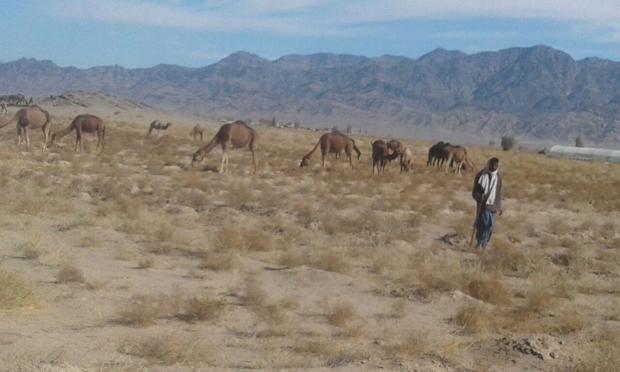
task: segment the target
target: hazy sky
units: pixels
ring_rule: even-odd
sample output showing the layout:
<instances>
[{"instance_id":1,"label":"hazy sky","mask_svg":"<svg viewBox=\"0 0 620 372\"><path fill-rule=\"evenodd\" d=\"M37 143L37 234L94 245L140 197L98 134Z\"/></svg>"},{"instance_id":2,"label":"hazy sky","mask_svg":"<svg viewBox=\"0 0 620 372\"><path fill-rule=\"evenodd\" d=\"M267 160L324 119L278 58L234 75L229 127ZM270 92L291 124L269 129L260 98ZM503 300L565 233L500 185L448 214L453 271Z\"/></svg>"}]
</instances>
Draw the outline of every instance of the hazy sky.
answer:
<instances>
[{"instance_id":1,"label":"hazy sky","mask_svg":"<svg viewBox=\"0 0 620 372\"><path fill-rule=\"evenodd\" d=\"M62 66L86 67L117 64L129 67L148 67L161 63L168 63L194 67L208 65L236 51L245 50L272 59L288 54L307 54L319 52L345 53L372 56L391 54L416 58L438 47L461 50L468 53L518 46L547 45L566 51L576 59L593 56L620 61L620 2L613 0L568 1L560 0L438 0L428 1L406 0L63 0L2 0L0 4L0 63L24 57L52 60Z\"/></svg>"}]
</instances>

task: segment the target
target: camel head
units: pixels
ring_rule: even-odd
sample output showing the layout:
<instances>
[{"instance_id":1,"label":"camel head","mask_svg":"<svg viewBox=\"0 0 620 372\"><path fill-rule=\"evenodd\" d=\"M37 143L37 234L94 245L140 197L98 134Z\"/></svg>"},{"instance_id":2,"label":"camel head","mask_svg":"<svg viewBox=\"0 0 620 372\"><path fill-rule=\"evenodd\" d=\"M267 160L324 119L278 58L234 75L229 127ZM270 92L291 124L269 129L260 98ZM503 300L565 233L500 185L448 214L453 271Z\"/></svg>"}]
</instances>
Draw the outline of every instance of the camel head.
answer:
<instances>
[{"instance_id":1,"label":"camel head","mask_svg":"<svg viewBox=\"0 0 620 372\"><path fill-rule=\"evenodd\" d=\"M201 149L200 149L194 153L192 157L191 167L193 167L197 164L201 162L204 158L205 156L205 152Z\"/></svg>"},{"instance_id":2,"label":"camel head","mask_svg":"<svg viewBox=\"0 0 620 372\"><path fill-rule=\"evenodd\" d=\"M52 133L50 137L50 143L52 146L55 142L57 137L57 134L56 133Z\"/></svg>"},{"instance_id":3,"label":"camel head","mask_svg":"<svg viewBox=\"0 0 620 372\"><path fill-rule=\"evenodd\" d=\"M309 165L308 159L305 157L301 159L300 167L304 167Z\"/></svg>"}]
</instances>

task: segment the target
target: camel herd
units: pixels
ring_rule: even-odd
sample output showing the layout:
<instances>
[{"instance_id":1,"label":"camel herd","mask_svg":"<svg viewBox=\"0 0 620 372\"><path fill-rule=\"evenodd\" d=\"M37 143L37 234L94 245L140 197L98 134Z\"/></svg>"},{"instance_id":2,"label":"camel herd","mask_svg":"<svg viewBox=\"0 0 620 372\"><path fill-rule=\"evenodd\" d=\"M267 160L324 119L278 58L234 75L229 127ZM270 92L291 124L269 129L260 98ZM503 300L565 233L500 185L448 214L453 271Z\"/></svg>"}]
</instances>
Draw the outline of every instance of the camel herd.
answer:
<instances>
[{"instance_id":1,"label":"camel herd","mask_svg":"<svg viewBox=\"0 0 620 372\"><path fill-rule=\"evenodd\" d=\"M68 127L54 133L50 132L51 121L49 112L36 105L18 110L12 119L0 125L1 129L15 121L18 138L18 147L23 142L30 148L29 130L42 130L44 137L42 151L46 151L48 142L52 144L74 131L76 136L75 151L83 151L82 135L86 133L96 133L98 138L97 149L103 150L105 143L105 124L102 119L94 115L84 114L76 116ZM222 157L219 173L228 172L229 150L247 148L251 153L255 174L257 170L257 163L255 149L257 141L257 132L244 122L239 120L222 125L212 139L193 153L191 164L192 168L200 163L213 149L219 146L222 150ZM401 172L408 172L412 169L413 159L413 150L397 140L385 140L379 139L371 142L372 173L377 175L384 173L386 165L393 160L399 159ZM321 135L313 149L302 158L300 167L308 166L310 158L319 148L321 153L321 165L325 168L327 155L334 154L337 159L344 152L352 169L354 168L352 153L356 153L357 160L361 160L361 152L353 139L337 130ZM474 165L467 157L467 152L464 147L442 142L438 142L429 149L427 165L437 167L447 172L451 166L456 174L460 174L464 170L474 170ZM154 131L159 135L170 127L171 123L164 124L157 119L150 124L147 135L151 135ZM193 140L199 138L202 142L204 128L197 124L190 133Z\"/></svg>"}]
</instances>

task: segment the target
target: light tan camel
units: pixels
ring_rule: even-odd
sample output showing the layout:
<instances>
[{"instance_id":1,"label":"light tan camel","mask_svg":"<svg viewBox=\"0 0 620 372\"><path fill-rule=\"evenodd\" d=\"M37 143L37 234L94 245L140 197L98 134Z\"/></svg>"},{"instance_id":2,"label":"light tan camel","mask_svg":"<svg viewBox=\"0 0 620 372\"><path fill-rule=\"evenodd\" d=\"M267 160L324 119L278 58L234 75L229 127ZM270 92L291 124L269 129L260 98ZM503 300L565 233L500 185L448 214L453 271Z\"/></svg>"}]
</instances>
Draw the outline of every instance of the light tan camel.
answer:
<instances>
[{"instance_id":1,"label":"light tan camel","mask_svg":"<svg viewBox=\"0 0 620 372\"><path fill-rule=\"evenodd\" d=\"M400 156L400 168L401 174L403 171L408 172L412 169L413 169L413 154L412 150L408 147L406 147L401 151Z\"/></svg>"},{"instance_id":2,"label":"light tan camel","mask_svg":"<svg viewBox=\"0 0 620 372\"><path fill-rule=\"evenodd\" d=\"M49 113L38 106L35 105L30 107L19 109L12 119L0 126L1 129L16 120L16 125L18 140L18 147L22 142L22 132L24 136L27 148L30 148L30 139L28 134L28 130L33 129L42 129L44 136L44 140L42 148L42 152L46 150L50 132L51 121Z\"/></svg>"},{"instance_id":3,"label":"light tan camel","mask_svg":"<svg viewBox=\"0 0 620 372\"><path fill-rule=\"evenodd\" d=\"M204 157L218 145L222 146L222 159L219 171L221 174L228 170L229 149L243 148L247 147L250 151L252 155L252 161L254 165L254 173L257 173L257 161L255 155L255 148L257 140L257 134L254 129L248 126L244 121L238 120L233 123L223 124L213 138L205 145L200 148L193 154L191 166L193 167L204 159Z\"/></svg>"},{"instance_id":4,"label":"light tan camel","mask_svg":"<svg viewBox=\"0 0 620 372\"><path fill-rule=\"evenodd\" d=\"M473 170L475 166L467 157L467 152L465 148L461 146L448 145L444 147L448 154L447 159L445 163L445 172L448 173L448 169L452 164L455 168L454 174L462 175L461 170L463 167L466 171L468 167Z\"/></svg>"},{"instance_id":5,"label":"light tan camel","mask_svg":"<svg viewBox=\"0 0 620 372\"><path fill-rule=\"evenodd\" d=\"M157 134L157 136L160 136L162 131L164 131L168 129L172 124L168 122L164 125L161 121L157 120L154 120L150 125L149 130L147 135L150 136L153 131L155 130Z\"/></svg>"},{"instance_id":6,"label":"light tan camel","mask_svg":"<svg viewBox=\"0 0 620 372\"><path fill-rule=\"evenodd\" d=\"M203 141L203 134L204 130L200 124L195 125L190 133L190 135L194 141L195 141L198 136L200 136L200 141Z\"/></svg>"},{"instance_id":7,"label":"light tan camel","mask_svg":"<svg viewBox=\"0 0 620 372\"><path fill-rule=\"evenodd\" d=\"M316 150L320 147L321 153L321 163L323 168L325 168L325 160L327 155L331 153L338 154L344 150L346 154L352 169L354 168L352 160L352 151L356 151L358 161L361 157L361 152L357 147L353 139L339 132L332 132L323 134L313 149L303 157L299 167L304 167L309 165L308 161Z\"/></svg>"},{"instance_id":8,"label":"light tan camel","mask_svg":"<svg viewBox=\"0 0 620 372\"><path fill-rule=\"evenodd\" d=\"M105 125L102 119L96 116L88 114L84 114L76 116L68 127L58 132L53 133L51 137L51 143L54 144L54 143L75 130L76 134L75 150L77 153L79 145L79 151L83 152L82 135L88 133L96 133L98 138L97 149L101 148L102 152L104 148L105 136Z\"/></svg>"},{"instance_id":9,"label":"light tan camel","mask_svg":"<svg viewBox=\"0 0 620 372\"><path fill-rule=\"evenodd\" d=\"M383 172L384 173L387 162L393 160L399 156L398 152L392 151L390 154L390 149L387 144L384 140L379 139L371 142L372 154L373 167L372 171L373 175L377 174L378 175Z\"/></svg>"}]
</instances>

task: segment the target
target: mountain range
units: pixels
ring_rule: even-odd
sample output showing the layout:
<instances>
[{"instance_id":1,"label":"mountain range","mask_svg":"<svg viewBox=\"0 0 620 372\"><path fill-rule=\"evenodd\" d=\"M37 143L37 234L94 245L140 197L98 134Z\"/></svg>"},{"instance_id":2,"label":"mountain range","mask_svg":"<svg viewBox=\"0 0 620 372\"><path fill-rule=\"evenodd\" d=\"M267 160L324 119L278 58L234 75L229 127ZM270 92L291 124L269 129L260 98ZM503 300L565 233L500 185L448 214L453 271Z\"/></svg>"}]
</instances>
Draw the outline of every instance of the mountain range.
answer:
<instances>
[{"instance_id":1,"label":"mountain range","mask_svg":"<svg viewBox=\"0 0 620 372\"><path fill-rule=\"evenodd\" d=\"M552 142L568 142L579 136L592 143L620 145L620 62L594 58L575 60L566 53L545 45L472 54L437 49L417 59L387 55L373 58L340 54L287 55L272 61L246 52L237 52L211 65L195 68L161 64L150 68L129 69L116 65L87 68L61 67L48 60L24 59L0 64L0 94L22 94L40 97L75 90L96 91L127 98L167 110L192 114L241 118L276 118L280 121L299 121L310 126L352 126L354 130L362 128L373 132L432 133L459 134L485 140L508 134L529 139Z\"/></svg>"}]
</instances>

